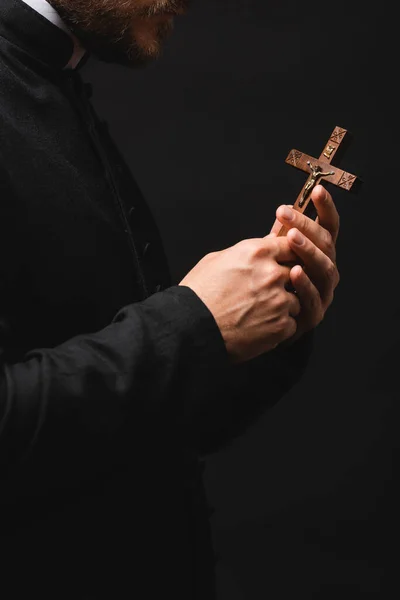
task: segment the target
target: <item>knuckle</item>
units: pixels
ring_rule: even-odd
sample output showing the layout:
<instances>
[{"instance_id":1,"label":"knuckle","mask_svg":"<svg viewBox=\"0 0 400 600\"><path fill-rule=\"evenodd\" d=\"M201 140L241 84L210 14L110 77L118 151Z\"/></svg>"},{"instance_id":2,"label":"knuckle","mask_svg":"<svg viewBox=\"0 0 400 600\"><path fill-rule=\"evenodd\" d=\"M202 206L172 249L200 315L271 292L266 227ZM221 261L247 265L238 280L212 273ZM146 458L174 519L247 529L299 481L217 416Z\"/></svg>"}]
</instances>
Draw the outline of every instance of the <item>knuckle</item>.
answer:
<instances>
[{"instance_id":1,"label":"knuckle","mask_svg":"<svg viewBox=\"0 0 400 600\"><path fill-rule=\"evenodd\" d=\"M269 255L276 255L279 251L281 242L285 239L281 237L275 237L277 238L272 238L268 239L268 243L266 244L264 243L262 247L263 253L267 253Z\"/></svg>"},{"instance_id":2,"label":"knuckle","mask_svg":"<svg viewBox=\"0 0 400 600\"><path fill-rule=\"evenodd\" d=\"M328 230L324 229L323 232L322 239L323 246L329 249L333 247L333 239L331 234Z\"/></svg>"},{"instance_id":3,"label":"knuckle","mask_svg":"<svg viewBox=\"0 0 400 600\"><path fill-rule=\"evenodd\" d=\"M257 238L258 239L253 239L246 241L248 242L246 248L246 249L252 256L257 257L262 253L264 252L265 248L264 244L263 244L262 240Z\"/></svg>"},{"instance_id":4,"label":"knuckle","mask_svg":"<svg viewBox=\"0 0 400 600\"><path fill-rule=\"evenodd\" d=\"M256 239L247 239L237 242L233 247L234 251L236 255L236 260L248 262L246 261L250 260L256 254L258 249L259 243Z\"/></svg>"},{"instance_id":5,"label":"knuckle","mask_svg":"<svg viewBox=\"0 0 400 600\"><path fill-rule=\"evenodd\" d=\"M274 259L282 255L282 252L287 252L288 247L289 247L287 238L282 236L283 237L269 238L268 240L264 240L260 245L258 249L257 254L262 256L262 258L268 257Z\"/></svg>"},{"instance_id":6,"label":"knuckle","mask_svg":"<svg viewBox=\"0 0 400 600\"><path fill-rule=\"evenodd\" d=\"M293 318L287 317L286 317L279 322L279 326L274 333L274 338L278 338L280 342L288 338L293 330L293 325L295 322Z\"/></svg>"},{"instance_id":7,"label":"knuckle","mask_svg":"<svg viewBox=\"0 0 400 600\"><path fill-rule=\"evenodd\" d=\"M325 271L327 279L333 284L336 284L338 274L336 265L332 262L334 261L329 261Z\"/></svg>"},{"instance_id":8,"label":"knuckle","mask_svg":"<svg viewBox=\"0 0 400 600\"><path fill-rule=\"evenodd\" d=\"M280 281L283 279L284 275L284 270L279 264L272 261L269 261L269 263L266 263L267 272L267 276L269 280L271 280L275 282ZM279 298L283 297L283 294L280 294Z\"/></svg>"}]
</instances>

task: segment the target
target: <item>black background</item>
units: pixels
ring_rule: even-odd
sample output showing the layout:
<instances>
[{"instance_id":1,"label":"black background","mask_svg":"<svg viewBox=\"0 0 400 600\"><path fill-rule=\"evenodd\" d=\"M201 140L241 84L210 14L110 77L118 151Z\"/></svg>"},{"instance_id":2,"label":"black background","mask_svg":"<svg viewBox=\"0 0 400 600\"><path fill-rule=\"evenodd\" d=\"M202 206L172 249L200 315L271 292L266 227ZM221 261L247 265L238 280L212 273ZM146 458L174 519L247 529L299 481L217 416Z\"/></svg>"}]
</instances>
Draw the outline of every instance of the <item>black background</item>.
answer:
<instances>
[{"instance_id":1,"label":"black background","mask_svg":"<svg viewBox=\"0 0 400 600\"><path fill-rule=\"evenodd\" d=\"M205 480L210 503L217 509L211 520L217 554L218 600L300 598L400 598L400 585L397 578L400 496L398 492L399 444L399 417L397 380L400 370L398 347L400 324L397 266L399 217L396 103L395 37L388 29L395 16L384 4L274 2L250 0L196 0L187 15L176 19L174 35L167 42L162 58L144 69L132 70L90 60L82 70L82 77L94 85L93 104L105 119L158 221L176 284L205 253L232 245L241 239L267 235L273 222L276 208L282 203L293 203L305 180L305 174L284 163L291 147L318 157L336 124L352 132L353 141L339 166L363 178L362 192L356 196L337 188L330 188L341 216L341 228L337 249L341 281L328 314L316 333L316 346L307 372L300 384L233 445L208 459Z\"/></svg>"}]
</instances>

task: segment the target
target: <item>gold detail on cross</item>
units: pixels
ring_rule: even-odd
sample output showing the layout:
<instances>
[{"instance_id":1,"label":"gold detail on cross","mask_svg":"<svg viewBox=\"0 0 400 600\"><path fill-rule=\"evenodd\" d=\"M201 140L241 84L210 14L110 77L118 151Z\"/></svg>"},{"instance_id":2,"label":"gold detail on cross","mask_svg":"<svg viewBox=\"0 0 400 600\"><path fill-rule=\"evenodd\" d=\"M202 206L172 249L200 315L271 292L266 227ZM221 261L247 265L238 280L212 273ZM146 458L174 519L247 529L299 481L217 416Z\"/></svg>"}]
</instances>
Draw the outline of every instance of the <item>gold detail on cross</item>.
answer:
<instances>
[{"instance_id":1,"label":"gold detail on cross","mask_svg":"<svg viewBox=\"0 0 400 600\"><path fill-rule=\"evenodd\" d=\"M330 144L329 143L326 147L324 152L323 153L324 156L329 159L333 153L334 149L335 151L335 146L333 146Z\"/></svg>"}]
</instances>

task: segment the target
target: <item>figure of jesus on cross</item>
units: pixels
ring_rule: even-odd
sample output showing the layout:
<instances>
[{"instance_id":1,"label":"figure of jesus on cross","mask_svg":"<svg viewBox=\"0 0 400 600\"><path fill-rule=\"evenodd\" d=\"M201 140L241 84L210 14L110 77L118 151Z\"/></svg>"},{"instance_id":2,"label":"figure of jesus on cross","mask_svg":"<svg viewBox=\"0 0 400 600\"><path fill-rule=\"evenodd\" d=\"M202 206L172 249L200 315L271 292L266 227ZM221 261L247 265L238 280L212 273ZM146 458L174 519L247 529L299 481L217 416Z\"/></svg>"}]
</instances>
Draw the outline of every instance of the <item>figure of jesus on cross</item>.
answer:
<instances>
[{"instance_id":1,"label":"figure of jesus on cross","mask_svg":"<svg viewBox=\"0 0 400 600\"><path fill-rule=\"evenodd\" d=\"M303 191L301 200L299 202L299 207L303 206L307 198L319 180L320 178L329 176L335 174L335 171L323 172L319 165L314 165L309 161L307 161L307 165L311 168L311 175L306 184Z\"/></svg>"},{"instance_id":2,"label":"figure of jesus on cross","mask_svg":"<svg viewBox=\"0 0 400 600\"><path fill-rule=\"evenodd\" d=\"M327 182L348 191L355 191L361 181L356 175L346 172L331 164L333 158L338 159L339 155L343 151L349 138L347 130L340 127L336 126L318 159L315 158L295 149L291 150L286 159L286 163L304 171L309 172L309 177L293 206L293 209L303 213L311 199L311 193L315 186L323 179L328 178ZM285 235L288 231L283 225L277 235Z\"/></svg>"}]
</instances>

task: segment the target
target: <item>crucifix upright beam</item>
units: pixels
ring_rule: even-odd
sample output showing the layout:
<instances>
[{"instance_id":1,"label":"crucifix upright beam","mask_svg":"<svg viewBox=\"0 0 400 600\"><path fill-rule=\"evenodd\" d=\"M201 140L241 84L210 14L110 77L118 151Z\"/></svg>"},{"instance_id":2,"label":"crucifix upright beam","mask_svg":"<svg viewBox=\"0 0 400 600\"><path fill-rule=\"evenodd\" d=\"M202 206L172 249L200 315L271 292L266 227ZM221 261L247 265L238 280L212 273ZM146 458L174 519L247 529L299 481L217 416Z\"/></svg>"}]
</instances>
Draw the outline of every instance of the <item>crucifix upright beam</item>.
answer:
<instances>
[{"instance_id":1,"label":"crucifix upright beam","mask_svg":"<svg viewBox=\"0 0 400 600\"><path fill-rule=\"evenodd\" d=\"M294 210L304 213L311 199L311 193L315 186L323 181L330 183L348 191L355 191L361 181L356 175L346 172L331 164L334 158L339 159L348 143L349 139L349 134L347 130L340 127L336 126L333 131L319 158L315 158L295 149L290 150L285 162L310 174L306 181L293 206ZM288 230L283 225L277 235L285 235Z\"/></svg>"}]
</instances>

